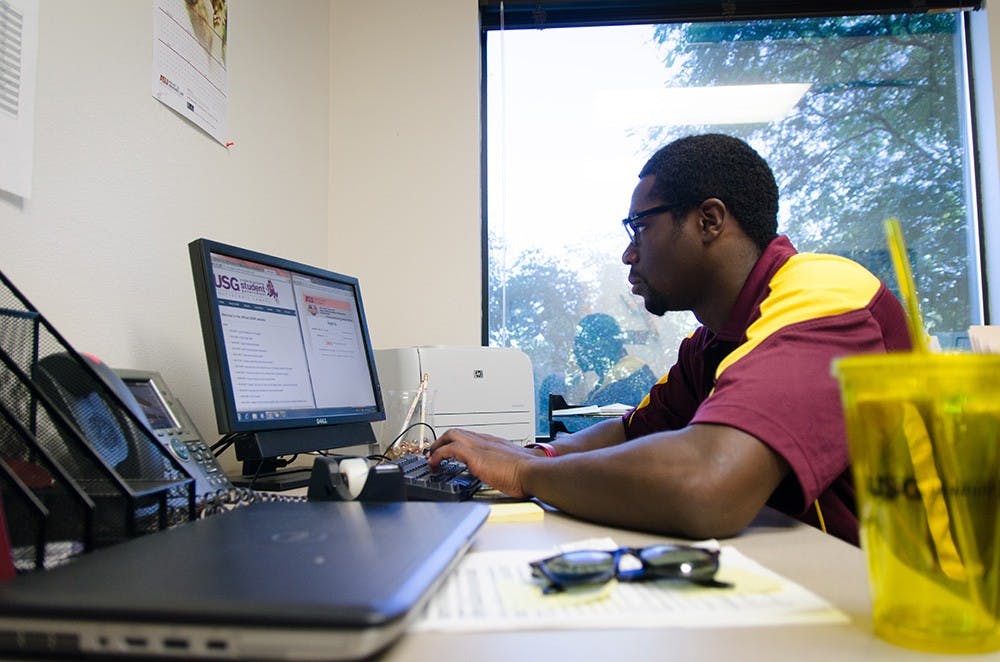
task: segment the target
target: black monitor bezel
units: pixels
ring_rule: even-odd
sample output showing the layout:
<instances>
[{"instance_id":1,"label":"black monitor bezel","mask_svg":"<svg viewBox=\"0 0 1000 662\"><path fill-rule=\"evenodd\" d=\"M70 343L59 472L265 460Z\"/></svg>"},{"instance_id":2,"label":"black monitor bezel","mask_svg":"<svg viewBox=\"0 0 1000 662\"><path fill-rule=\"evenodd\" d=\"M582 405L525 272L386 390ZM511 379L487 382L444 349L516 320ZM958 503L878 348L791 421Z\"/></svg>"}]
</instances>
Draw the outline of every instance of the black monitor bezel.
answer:
<instances>
[{"instance_id":1,"label":"black monitor bezel","mask_svg":"<svg viewBox=\"0 0 1000 662\"><path fill-rule=\"evenodd\" d=\"M285 430L319 430L345 424L374 422L385 419L384 403L375 365L374 354L358 279L354 277L279 257L199 237L189 244L195 290L219 434L252 433ZM310 417L268 420L240 421L237 415L233 387L223 340L221 321L212 268L211 257L213 253L334 282L351 287L355 299L371 384L375 399L375 407L371 411L327 415L320 418ZM319 449L309 448L300 450L288 449L287 453Z\"/></svg>"}]
</instances>

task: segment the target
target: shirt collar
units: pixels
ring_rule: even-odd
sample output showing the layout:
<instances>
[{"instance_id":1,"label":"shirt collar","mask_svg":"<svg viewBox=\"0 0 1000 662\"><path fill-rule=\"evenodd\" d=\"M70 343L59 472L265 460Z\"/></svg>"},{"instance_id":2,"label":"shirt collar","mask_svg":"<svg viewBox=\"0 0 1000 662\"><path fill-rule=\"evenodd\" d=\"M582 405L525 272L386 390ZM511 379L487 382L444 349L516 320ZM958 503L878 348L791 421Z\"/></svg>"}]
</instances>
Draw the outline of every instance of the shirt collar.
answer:
<instances>
[{"instance_id":1,"label":"shirt collar","mask_svg":"<svg viewBox=\"0 0 1000 662\"><path fill-rule=\"evenodd\" d=\"M741 342L746 330L756 315L761 302L769 292L768 284L773 276L788 259L798 253L786 235L779 235L768 244L749 274L727 321L715 336L720 341Z\"/></svg>"}]
</instances>

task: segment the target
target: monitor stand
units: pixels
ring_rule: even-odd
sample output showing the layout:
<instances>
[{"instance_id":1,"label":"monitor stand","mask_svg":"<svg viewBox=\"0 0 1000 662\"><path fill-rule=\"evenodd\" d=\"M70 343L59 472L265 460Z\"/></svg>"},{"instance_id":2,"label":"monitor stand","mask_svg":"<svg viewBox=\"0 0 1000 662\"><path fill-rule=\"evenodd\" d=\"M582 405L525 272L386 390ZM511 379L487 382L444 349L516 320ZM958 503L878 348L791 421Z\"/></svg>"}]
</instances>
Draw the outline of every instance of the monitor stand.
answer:
<instances>
[{"instance_id":1,"label":"monitor stand","mask_svg":"<svg viewBox=\"0 0 1000 662\"><path fill-rule=\"evenodd\" d=\"M242 475L230 477L230 481L237 486L251 487L256 490L267 491L281 491L308 486L312 467L294 467L284 468L287 463L281 456L340 448L374 444L375 438L370 422L356 422L325 427L261 431L243 435L235 443L236 458L243 462Z\"/></svg>"},{"instance_id":2,"label":"monitor stand","mask_svg":"<svg viewBox=\"0 0 1000 662\"><path fill-rule=\"evenodd\" d=\"M231 483L238 487L251 487L255 490L262 491L284 491L308 486L311 474L311 468L301 467L295 467L266 473L263 471L255 476L242 474L228 476Z\"/></svg>"}]
</instances>

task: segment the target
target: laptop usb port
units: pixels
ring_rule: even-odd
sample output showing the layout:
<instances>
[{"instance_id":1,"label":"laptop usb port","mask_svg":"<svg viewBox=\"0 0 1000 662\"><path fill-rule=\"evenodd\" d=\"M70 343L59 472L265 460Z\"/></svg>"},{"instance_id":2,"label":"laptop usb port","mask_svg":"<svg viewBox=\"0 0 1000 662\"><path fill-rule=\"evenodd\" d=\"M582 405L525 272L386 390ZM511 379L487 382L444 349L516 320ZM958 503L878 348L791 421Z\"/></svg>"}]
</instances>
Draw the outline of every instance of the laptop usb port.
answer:
<instances>
[{"instance_id":1,"label":"laptop usb port","mask_svg":"<svg viewBox=\"0 0 1000 662\"><path fill-rule=\"evenodd\" d=\"M185 650L189 648L189 643L186 639L178 638L167 638L163 640L164 648L172 650Z\"/></svg>"},{"instance_id":2,"label":"laptop usb port","mask_svg":"<svg viewBox=\"0 0 1000 662\"><path fill-rule=\"evenodd\" d=\"M143 637L125 637L125 642L128 647L133 648L144 648L148 646L148 640Z\"/></svg>"},{"instance_id":3,"label":"laptop usb port","mask_svg":"<svg viewBox=\"0 0 1000 662\"><path fill-rule=\"evenodd\" d=\"M223 640L207 640L205 643L207 649L214 651L222 651L228 649L228 643Z\"/></svg>"}]
</instances>

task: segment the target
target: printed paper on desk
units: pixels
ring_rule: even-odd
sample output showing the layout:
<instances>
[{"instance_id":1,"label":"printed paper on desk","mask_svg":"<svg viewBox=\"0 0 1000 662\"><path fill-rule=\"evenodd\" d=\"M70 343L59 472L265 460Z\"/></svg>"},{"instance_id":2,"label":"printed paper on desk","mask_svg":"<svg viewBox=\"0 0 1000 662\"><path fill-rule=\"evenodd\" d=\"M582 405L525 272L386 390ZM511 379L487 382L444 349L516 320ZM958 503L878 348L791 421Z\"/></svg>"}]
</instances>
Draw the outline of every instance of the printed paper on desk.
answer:
<instances>
[{"instance_id":1,"label":"printed paper on desk","mask_svg":"<svg viewBox=\"0 0 1000 662\"><path fill-rule=\"evenodd\" d=\"M731 589L711 588L675 582L622 583L616 582L582 591L543 595L537 582L532 579L529 563L550 554L544 551L489 551L469 553L433 599L414 629L429 631L493 631L539 629L567 629L673 627L718 627L834 623L849 622L847 616L813 593L767 569L730 547L723 547L721 553L719 579L734 584Z\"/></svg>"},{"instance_id":2,"label":"printed paper on desk","mask_svg":"<svg viewBox=\"0 0 1000 662\"><path fill-rule=\"evenodd\" d=\"M618 403L600 406L585 406L553 410L552 417L579 416L595 416L608 417L621 416L631 411L634 407L629 405Z\"/></svg>"}]
</instances>

